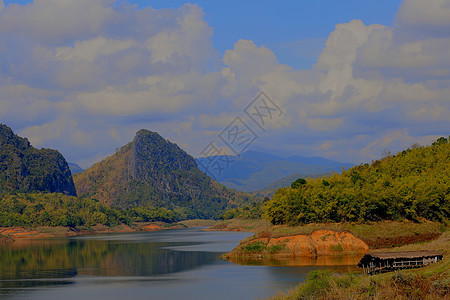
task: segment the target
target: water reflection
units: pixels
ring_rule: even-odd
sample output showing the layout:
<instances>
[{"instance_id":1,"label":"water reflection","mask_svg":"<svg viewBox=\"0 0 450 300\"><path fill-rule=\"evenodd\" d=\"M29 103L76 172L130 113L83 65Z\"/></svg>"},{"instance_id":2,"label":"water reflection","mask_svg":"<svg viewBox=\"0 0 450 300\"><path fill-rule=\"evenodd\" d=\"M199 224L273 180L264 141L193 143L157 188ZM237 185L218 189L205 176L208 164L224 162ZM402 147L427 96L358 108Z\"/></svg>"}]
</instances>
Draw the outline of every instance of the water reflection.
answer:
<instances>
[{"instance_id":1,"label":"water reflection","mask_svg":"<svg viewBox=\"0 0 450 300\"><path fill-rule=\"evenodd\" d=\"M291 260L241 260L235 264L219 259L222 253L230 251L249 234L238 232L206 232L196 229L156 232L115 234L61 239L18 241L12 244L0 246L0 298L27 299L118 299L146 299L150 293L154 299L247 299L264 298L275 294L277 290L289 288L302 281L310 270L330 267L350 270L349 265L356 265L357 258L344 257Z\"/></svg>"},{"instance_id":2,"label":"water reflection","mask_svg":"<svg viewBox=\"0 0 450 300\"><path fill-rule=\"evenodd\" d=\"M131 276L148 276L178 272L195 268L213 263L220 259L221 252L191 251L174 251L168 248L175 247L181 247L194 244L202 244L193 237L193 242L164 242L160 240L168 240L167 234L144 234L118 235L112 235L69 239L39 240L18 241L10 245L0 247L0 290L16 288L35 287L49 284L53 285L70 284L70 280L61 281L62 278L67 279L76 276L120 276L124 277Z\"/></svg>"},{"instance_id":3,"label":"water reflection","mask_svg":"<svg viewBox=\"0 0 450 300\"><path fill-rule=\"evenodd\" d=\"M240 265L281 266L301 267L314 266L315 268L320 267L325 267L334 271L341 272L360 272L360 268L357 267L357 264L364 254L360 255L331 256L309 257L285 258L269 258L247 257L232 258L231 261Z\"/></svg>"}]
</instances>

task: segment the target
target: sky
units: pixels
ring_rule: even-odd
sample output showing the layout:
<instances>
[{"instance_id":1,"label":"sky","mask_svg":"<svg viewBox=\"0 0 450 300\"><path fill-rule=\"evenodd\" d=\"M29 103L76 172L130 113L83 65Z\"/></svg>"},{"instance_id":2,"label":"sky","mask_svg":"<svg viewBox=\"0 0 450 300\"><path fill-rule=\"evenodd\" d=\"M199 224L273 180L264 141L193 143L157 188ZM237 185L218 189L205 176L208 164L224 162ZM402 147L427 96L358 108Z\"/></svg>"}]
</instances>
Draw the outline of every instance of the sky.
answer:
<instances>
[{"instance_id":1,"label":"sky","mask_svg":"<svg viewBox=\"0 0 450 300\"><path fill-rule=\"evenodd\" d=\"M318 156L357 164L377 159L389 152L396 153L416 143L425 145L450 132L450 0L358 1L353 0L289 1L229 1L127 0L52 0L14 1L0 0L0 122L10 126L17 134L28 138L35 147L57 149L69 160L86 168L132 140L137 130L146 129L157 132L196 157L220 153L239 154L246 150L256 150L284 156Z\"/></svg>"}]
</instances>

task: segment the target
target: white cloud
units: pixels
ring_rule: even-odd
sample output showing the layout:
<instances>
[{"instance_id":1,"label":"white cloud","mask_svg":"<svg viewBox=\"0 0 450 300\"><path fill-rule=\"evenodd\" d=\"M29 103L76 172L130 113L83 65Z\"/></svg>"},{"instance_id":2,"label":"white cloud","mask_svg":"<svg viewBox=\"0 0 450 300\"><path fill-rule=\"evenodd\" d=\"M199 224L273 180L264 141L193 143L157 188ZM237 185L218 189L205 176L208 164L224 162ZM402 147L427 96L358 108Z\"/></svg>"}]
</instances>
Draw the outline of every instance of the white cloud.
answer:
<instances>
[{"instance_id":1,"label":"white cloud","mask_svg":"<svg viewBox=\"0 0 450 300\"><path fill-rule=\"evenodd\" d=\"M83 0L35 0L34 2L24 6L18 5L9 5L1 12L0 25L0 32L14 32L20 35L47 43L58 44L64 41L74 40L87 36L94 36L98 34L109 25L113 25L120 17L119 13L111 7L115 0L101 0L97 1Z\"/></svg>"},{"instance_id":2,"label":"white cloud","mask_svg":"<svg viewBox=\"0 0 450 300\"><path fill-rule=\"evenodd\" d=\"M156 131L180 144L193 154L197 154L237 116L245 116L243 111L261 89L269 94L284 111L282 118L268 124L265 132L258 131L259 138L254 145L277 153L281 146L291 155L322 155L346 161L358 162L379 157L384 147L395 151L416 141L431 141L431 137L447 133L449 126L450 61L448 51L450 47L448 1L437 0L423 5L423 1L405 0L400 8L394 26L366 25L358 20L336 25L314 67L309 70L297 70L279 62L275 52L263 45L256 45L252 40L240 40L220 58L212 43L213 28L209 26L200 7L188 4L176 9L137 9L124 2L109 0L37 0L26 6L9 4L6 8L0 0L0 118L31 139L37 146L56 147L73 160L86 164L111 152L133 137L136 130L145 128Z\"/></svg>"},{"instance_id":3,"label":"white cloud","mask_svg":"<svg viewBox=\"0 0 450 300\"><path fill-rule=\"evenodd\" d=\"M397 18L400 23L401 27L405 27L410 30L412 30L416 33L422 33L430 35L439 34L445 34L449 37L450 21L450 0L435 0L431 1L413 0L407 0L403 2L398 11Z\"/></svg>"},{"instance_id":4,"label":"white cloud","mask_svg":"<svg viewBox=\"0 0 450 300\"><path fill-rule=\"evenodd\" d=\"M136 42L130 39L128 40L119 40L107 39L101 36L89 40L83 41L76 41L73 47L59 47L55 49L55 58L59 60L71 61L72 60L76 62L85 61L92 63L97 59L102 56L108 56L128 49L136 45Z\"/></svg>"}]
</instances>

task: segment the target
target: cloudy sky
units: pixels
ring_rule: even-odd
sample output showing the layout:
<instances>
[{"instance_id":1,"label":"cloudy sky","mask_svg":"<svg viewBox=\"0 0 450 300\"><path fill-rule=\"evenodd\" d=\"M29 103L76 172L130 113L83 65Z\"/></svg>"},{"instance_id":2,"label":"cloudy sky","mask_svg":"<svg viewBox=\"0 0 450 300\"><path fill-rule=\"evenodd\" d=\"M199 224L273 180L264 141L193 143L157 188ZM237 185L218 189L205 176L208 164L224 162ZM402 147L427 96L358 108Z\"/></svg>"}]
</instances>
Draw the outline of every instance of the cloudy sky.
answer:
<instances>
[{"instance_id":1,"label":"cloudy sky","mask_svg":"<svg viewBox=\"0 0 450 300\"><path fill-rule=\"evenodd\" d=\"M158 132L196 157L212 142L230 153L223 135L239 121L254 137L245 148L283 155L321 156L345 162L360 163L379 158L387 151L397 152L415 143L428 144L437 137L450 135L450 0L312 1L245 1L175 1L60 0L0 1L0 121L22 136L28 137L34 146L59 149L68 160L87 167L132 140L137 130L143 128ZM252 102L262 90L280 110L266 118L263 126L246 114L256 102Z\"/></svg>"}]
</instances>

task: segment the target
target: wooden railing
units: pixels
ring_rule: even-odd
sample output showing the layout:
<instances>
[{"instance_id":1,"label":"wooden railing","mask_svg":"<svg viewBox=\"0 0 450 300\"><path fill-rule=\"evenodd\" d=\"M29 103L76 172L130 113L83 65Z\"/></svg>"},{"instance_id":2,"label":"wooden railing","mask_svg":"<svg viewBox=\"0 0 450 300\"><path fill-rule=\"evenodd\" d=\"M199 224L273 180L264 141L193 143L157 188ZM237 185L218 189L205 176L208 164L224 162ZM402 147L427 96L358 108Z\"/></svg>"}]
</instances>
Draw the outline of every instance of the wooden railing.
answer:
<instances>
[{"instance_id":1,"label":"wooden railing","mask_svg":"<svg viewBox=\"0 0 450 300\"><path fill-rule=\"evenodd\" d=\"M425 266L431 263L437 262L439 260L435 257L430 258L412 259L407 259L390 263L387 261L382 261L377 263L371 262L363 266L364 273L369 274L380 273L388 271L391 271L399 269L414 268Z\"/></svg>"}]
</instances>

